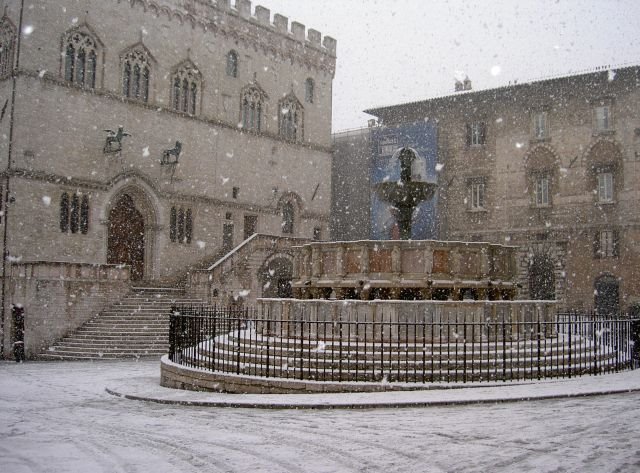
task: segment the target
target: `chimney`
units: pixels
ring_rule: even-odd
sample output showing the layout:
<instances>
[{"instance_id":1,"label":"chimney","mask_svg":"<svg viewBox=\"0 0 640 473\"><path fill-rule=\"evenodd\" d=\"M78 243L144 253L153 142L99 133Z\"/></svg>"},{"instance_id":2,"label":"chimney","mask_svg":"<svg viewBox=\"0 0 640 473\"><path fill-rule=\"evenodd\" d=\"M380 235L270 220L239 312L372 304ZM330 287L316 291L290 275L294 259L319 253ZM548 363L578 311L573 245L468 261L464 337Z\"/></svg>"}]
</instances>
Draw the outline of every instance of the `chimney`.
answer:
<instances>
[{"instance_id":1,"label":"chimney","mask_svg":"<svg viewBox=\"0 0 640 473\"><path fill-rule=\"evenodd\" d=\"M463 82L463 90L472 90L472 85L471 81L468 76L466 76Z\"/></svg>"},{"instance_id":2,"label":"chimney","mask_svg":"<svg viewBox=\"0 0 640 473\"><path fill-rule=\"evenodd\" d=\"M460 80L456 79L455 82L454 91L457 92L464 90L463 88L463 84Z\"/></svg>"}]
</instances>

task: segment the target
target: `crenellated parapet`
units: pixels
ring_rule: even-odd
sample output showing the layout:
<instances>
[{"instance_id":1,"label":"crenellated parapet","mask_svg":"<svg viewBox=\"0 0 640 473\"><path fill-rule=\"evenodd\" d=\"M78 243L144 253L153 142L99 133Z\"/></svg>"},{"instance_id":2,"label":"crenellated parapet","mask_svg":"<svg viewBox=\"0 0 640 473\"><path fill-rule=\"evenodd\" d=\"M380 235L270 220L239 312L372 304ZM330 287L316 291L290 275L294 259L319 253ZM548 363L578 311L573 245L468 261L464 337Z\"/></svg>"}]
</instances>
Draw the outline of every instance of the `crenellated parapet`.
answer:
<instances>
[{"instance_id":1,"label":"crenellated parapet","mask_svg":"<svg viewBox=\"0 0 640 473\"><path fill-rule=\"evenodd\" d=\"M304 24L294 21L289 22L288 17L275 13L272 20L270 10L258 4L252 11L252 2L248 0L222 0L128 0L131 7L143 8L145 12L173 21L217 35L228 36L267 55L325 71L334 76L337 44L335 39L311 28L307 29Z\"/></svg>"}]
</instances>

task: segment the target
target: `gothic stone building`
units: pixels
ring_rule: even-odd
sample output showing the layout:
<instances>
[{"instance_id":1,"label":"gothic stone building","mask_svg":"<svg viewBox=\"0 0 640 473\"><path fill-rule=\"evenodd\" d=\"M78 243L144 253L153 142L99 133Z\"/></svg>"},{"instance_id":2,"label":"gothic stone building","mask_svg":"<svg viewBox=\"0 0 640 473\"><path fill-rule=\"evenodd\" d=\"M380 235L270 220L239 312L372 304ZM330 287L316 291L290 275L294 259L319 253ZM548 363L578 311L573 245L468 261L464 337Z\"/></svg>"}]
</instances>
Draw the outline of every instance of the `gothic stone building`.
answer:
<instances>
[{"instance_id":1,"label":"gothic stone building","mask_svg":"<svg viewBox=\"0 0 640 473\"><path fill-rule=\"evenodd\" d=\"M499 242L520 246L520 265L521 297L539 299L556 298L570 308L610 310L625 309L640 298L640 67L627 67L614 70L604 70L481 91L464 90L448 96L369 110L384 125L435 119L438 125L438 154L442 169L439 179L441 234L445 239Z\"/></svg>"},{"instance_id":2,"label":"gothic stone building","mask_svg":"<svg viewBox=\"0 0 640 473\"><path fill-rule=\"evenodd\" d=\"M31 320L49 318L47 338L55 339L83 318L63 307L86 302L83 314L100 308L88 299L104 295L103 286L127 279L150 285L179 281L191 267L206 267L255 233L305 240L324 238L328 233L331 182L331 101L337 41L285 17L258 5L253 10L249 0L206 0L0 0L0 164L2 172L3 295L5 346L10 342L10 307L23 305ZM77 282L75 289L52 289L60 280ZM264 258L292 258L286 250ZM269 266L264 259L251 264Z\"/></svg>"}]
</instances>

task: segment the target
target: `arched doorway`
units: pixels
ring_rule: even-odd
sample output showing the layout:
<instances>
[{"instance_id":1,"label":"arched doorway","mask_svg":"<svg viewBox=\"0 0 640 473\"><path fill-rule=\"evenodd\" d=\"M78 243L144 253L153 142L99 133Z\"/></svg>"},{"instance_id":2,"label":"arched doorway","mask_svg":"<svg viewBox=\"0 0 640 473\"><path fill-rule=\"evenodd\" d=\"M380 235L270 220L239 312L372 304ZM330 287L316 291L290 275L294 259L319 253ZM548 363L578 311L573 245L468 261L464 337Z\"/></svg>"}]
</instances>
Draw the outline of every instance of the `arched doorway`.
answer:
<instances>
[{"instance_id":1,"label":"arched doorway","mask_svg":"<svg viewBox=\"0 0 640 473\"><path fill-rule=\"evenodd\" d=\"M550 256L545 254L535 254L530 262L529 273L529 286L530 298L534 300L553 300L556 298L555 291L555 280L554 265Z\"/></svg>"},{"instance_id":2,"label":"arched doorway","mask_svg":"<svg viewBox=\"0 0 640 473\"><path fill-rule=\"evenodd\" d=\"M123 194L115 203L109 212L108 223L107 264L126 264L131 267L131 280L140 280L144 277L145 257L145 222L142 213L136 207L132 197L128 194Z\"/></svg>"},{"instance_id":3,"label":"arched doorway","mask_svg":"<svg viewBox=\"0 0 640 473\"><path fill-rule=\"evenodd\" d=\"M597 314L602 315L611 315L619 312L619 283L617 278L612 275L603 275L596 279L594 286L595 292L594 301Z\"/></svg>"},{"instance_id":4,"label":"arched doorway","mask_svg":"<svg viewBox=\"0 0 640 473\"><path fill-rule=\"evenodd\" d=\"M283 256L279 256L267 262L263 267L261 271L262 297L271 298L292 298L292 293L291 283L293 266L290 259Z\"/></svg>"}]
</instances>

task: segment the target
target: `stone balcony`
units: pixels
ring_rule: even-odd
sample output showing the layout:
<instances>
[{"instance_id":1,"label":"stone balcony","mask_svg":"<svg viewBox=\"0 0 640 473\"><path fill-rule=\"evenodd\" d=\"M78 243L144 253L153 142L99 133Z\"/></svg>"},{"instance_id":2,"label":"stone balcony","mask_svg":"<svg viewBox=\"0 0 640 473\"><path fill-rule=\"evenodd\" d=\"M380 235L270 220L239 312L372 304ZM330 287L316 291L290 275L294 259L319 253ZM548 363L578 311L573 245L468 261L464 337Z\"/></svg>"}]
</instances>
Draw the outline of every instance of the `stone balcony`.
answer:
<instances>
[{"instance_id":1,"label":"stone balcony","mask_svg":"<svg viewBox=\"0 0 640 473\"><path fill-rule=\"evenodd\" d=\"M513 300L516 293L516 247L478 242L458 242L423 240L418 241L393 240L389 241L317 242L299 246L294 262L292 287L296 299L342 299L461 300L465 299L486 300Z\"/></svg>"}]
</instances>

